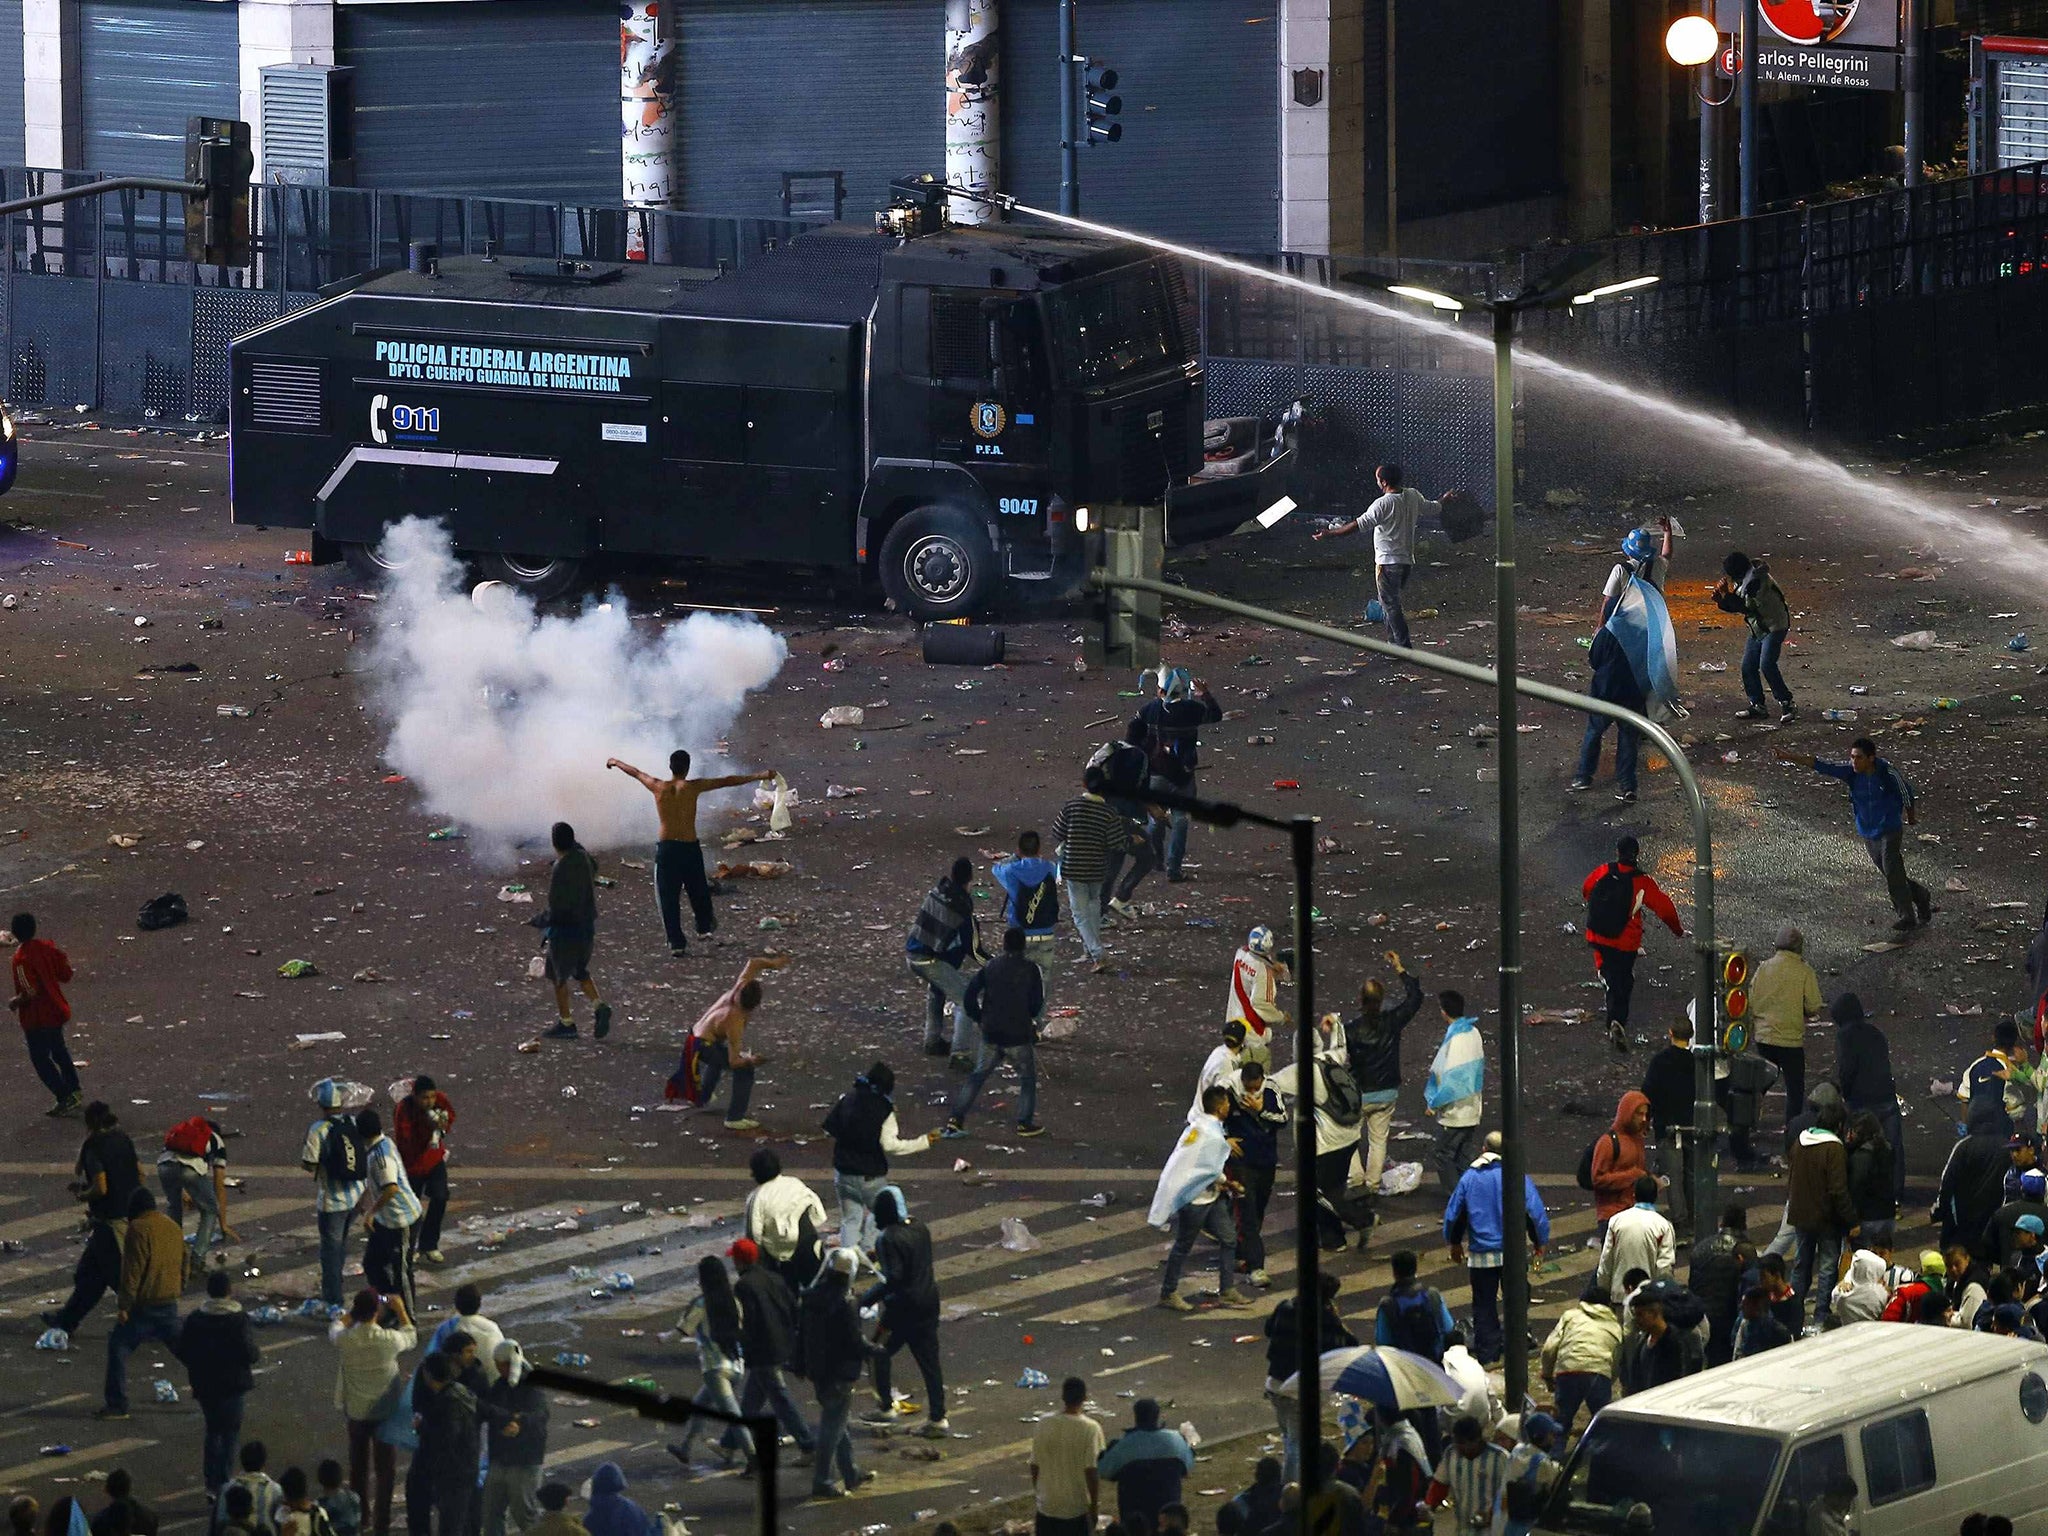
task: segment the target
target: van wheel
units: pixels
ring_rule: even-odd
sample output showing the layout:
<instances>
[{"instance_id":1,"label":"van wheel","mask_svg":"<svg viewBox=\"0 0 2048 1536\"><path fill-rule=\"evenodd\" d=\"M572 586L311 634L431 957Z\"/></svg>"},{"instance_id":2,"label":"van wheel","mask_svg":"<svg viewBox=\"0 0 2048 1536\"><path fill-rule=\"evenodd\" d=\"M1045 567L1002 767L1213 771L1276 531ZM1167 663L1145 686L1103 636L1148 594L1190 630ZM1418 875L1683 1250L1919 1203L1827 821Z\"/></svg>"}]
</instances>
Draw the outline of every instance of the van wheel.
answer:
<instances>
[{"instance_id":1,"label":"van wheel","mask_svg":"<svg viewBox=\"0 0 2048 1536\"><path fill-rule=\"evenodd\" d=\"M583 573L583 561L568 557L555 558L514 554L490 554L479 557L479 565L486 578L505 582L537 601L546 601L563 595L578 585Z\"/></svg>"},{"instance_id":2,"label":"van wheel","mask_svg":"<svg viewBox=\"0 0 2048 1536\"><path fill-rule=\"evenodd\" d=\"M996 581L996 559L986 535L970 514L958 508L932 506L916 509L892 527L881 548L880 574L886 594L902 609L919 618L933 620L961 617L977 612Z\"/></svg>"}]
</instances>

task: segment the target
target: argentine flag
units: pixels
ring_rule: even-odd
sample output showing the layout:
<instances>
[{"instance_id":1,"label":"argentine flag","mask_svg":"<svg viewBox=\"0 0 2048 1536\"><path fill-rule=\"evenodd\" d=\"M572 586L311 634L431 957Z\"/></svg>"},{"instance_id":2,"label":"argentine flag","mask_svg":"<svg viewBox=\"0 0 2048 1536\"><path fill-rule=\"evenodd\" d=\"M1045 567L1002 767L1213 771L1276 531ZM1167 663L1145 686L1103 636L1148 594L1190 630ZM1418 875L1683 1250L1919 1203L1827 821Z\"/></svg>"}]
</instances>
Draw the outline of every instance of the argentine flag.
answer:
<instances>
[{"instance_id":1,"label":"argentine flag","mask_svg":"<svg viewBox=\"0 0 2048 1536\"><path fill-rule=\"evenodd\" d=\"M1215 1183L1222 1173L1231 1151L1221 1123L1206 1113L1189 1123L1162 1171L1148 1217L1149 1225L1164 1230L1171 1226L1179 1211Z\"/></svg>"},{"instance_id":2,"label":"argentine flag","mask_svg":"<svg viewBox=\"0 0 2048 1536\"><path fill-rule=\"evenodd\" d=\"M1685 713L1678 707L1677 660L1675 635L1663 595L1654 586L1632 577L1622 592L1605 627L1616 637L1648 702L1646 713L1653 721Z\"/></svg>"},{"instance_id":3,"label":"argentine flag","mask_svg":"<svg viewBox=\"0 0 2048 1536\"><path fill-rule=\"evenodd\" d=\"M1484 1069L1484 1049L1476 1018L1468 1016L1452 1021L1431 1064L1425 1086L1425 1103L1431 1111L1441 1110L1457 1101L1475 1096L1483 1091Z\"/></svg>"}]
</instances>

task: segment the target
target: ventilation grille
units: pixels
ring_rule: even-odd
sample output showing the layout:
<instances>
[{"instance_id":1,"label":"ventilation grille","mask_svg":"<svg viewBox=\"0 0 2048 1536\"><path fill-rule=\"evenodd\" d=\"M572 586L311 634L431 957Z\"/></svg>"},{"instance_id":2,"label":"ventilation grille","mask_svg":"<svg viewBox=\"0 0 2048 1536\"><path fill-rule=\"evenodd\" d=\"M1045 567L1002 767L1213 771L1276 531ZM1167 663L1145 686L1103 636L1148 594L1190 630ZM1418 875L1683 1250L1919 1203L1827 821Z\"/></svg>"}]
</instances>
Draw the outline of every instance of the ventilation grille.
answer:
<instances>
[{"instance_id":1,"label":"ventilation grille","mask_svg":"<svg viewBox=\"0 0 2048 1536\"><path fill-rule=\"evenodd\" d=\"M1185 264L1176 258L1162 258L1168 293L1178 318L1184 359L1197 358L1201 352L1201 326L1197 303Z\"/></svg>"},{"instance_id":2,"label":"ventilation grille","mask_svg":"<svg viewBox=\"0 0 2048 1536\"><path fill-rule=\"evenodd\" d=\"M322 426L321 374L318 363L251 362L250 425L274 430L318 432Z\"/></svg>"},{"instance_id":3,"label":"ventilation grille","mask_svg":"<svg viewBox=\"0 0 2048 1536\"><path fill-rule=\"evenodd\" d=\"M981 380L987 354L986 329L977 298L938 294L932 298L930 339L932 376L936 378Z\"/></svg>"}]
</instances>

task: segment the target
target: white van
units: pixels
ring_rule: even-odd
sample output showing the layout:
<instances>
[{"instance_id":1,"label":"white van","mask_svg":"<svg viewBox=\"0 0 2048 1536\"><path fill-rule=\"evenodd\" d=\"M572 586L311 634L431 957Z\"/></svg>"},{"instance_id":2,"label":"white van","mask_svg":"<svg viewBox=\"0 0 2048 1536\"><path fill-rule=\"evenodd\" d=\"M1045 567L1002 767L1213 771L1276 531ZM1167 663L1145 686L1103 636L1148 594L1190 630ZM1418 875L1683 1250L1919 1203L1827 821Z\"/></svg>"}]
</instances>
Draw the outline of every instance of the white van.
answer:
<instances>
[{"instance_id":1,"label":"white van","mask_svg":"<svg viewBox=\"0 0 2048 1536\"><path fill-rule=\"evenodd\" d=\"M1621 1536L1633 1505L1649 1506L1654 1536L1812 1536L1808 1518L1832 1483L1846 1477L1857 1486L1852 1528L1861 1536L1953 1536L1966 1514L2005 1514L2019 1532L2048 1536L2048 1345L1949 1328L1872 1322L1857 1324L1617 1401L1599 1414L1570 1458L1535 1529L1547 1536Z\"/></svg>"}]
</instances>

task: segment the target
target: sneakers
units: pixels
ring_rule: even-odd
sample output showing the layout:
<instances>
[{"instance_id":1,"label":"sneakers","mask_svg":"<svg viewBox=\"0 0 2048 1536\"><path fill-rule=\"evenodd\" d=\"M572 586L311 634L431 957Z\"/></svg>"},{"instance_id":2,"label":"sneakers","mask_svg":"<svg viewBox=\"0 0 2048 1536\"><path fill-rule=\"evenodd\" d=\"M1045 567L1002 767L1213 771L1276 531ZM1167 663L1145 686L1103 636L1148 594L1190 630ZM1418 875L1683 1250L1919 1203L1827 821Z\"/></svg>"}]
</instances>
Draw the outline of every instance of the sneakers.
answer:
<instances>
[{"instance_id":1,"label":"sneakers","mask_svg":"<svg viewBox=\"0 0 2048 1536\"><path fill-rule=\"evenodd\" d=\"M1638 797L1635 789L1619 789L1615 791L1614 798L1616 802L1624 805L1636 803Z\"/></svg>"},{"instance_id":2,"label":"sneakers","mask_svg":"<svg viewBox=\"0 0 2048 1536\"><path fill-rule=\"evenodd\" d=\"M1892 925L1894 931L1904 932L1912 930L1920 925L1920 920L1912 911L1899 916Z\"/></svg>"},{"instance_id":3,"label":"sneakers","mask_svg":"<svg viewBox=\"0 0 2048 1536\"><path fill-rule=\"evenodd\" d=\"M964 1139L967 1135L963 1122L956 1118L949 1118L940 1131L941 1139Z\"/></svg>"},{"instance_id":4,"label":"sneakers","mask_svg":"<svg viewBox=\"0 0 2048 1536\"><path fill-rule=\"evenodd\" d=\"M1260 1268L1251 1271L1248 1277L1249 1282L1253 1285L1260 1288L1270 1288L1273 1283L1266 1269Z\"/></svg>"},{"instance_id":5,"label":"sneakers","mask_svg":"<svg viewBox=\"0 0 2048 1536\"><path fill-rule=\"evenodd\" d=\"M1591 781L1584 778L1573 778L1567 786L1570 792L1579 793L1589 791L1592 787Z\"/></svg>"},{"instance_id":6,"label":"sneakers","mask_svg":"<svg viewBox=\"0 0 2048 1536\"><path fill-rule=\"evenodd\" d=\"M1135 920L1139 915L1138 909L1130 902L1122 898L1113 898L1108 905L1109 910L1128 920Z\"/></svg>"},{"instance_id":7,"label":"sneakers","mask_svg":"<svg viewBox=\"0 0 2048 1536\"><path fill-rule=\"evenodd\" d=\"M670 947L670 954L673 959L686 959L689 953L687 947L679 945Z\"/></svg>"},{"instance_id":8,"label":"sneakers","mask_svg":"<svg viewBox=\"0 0 2048 1536\"><path fill-rule=\"evenodd\" d=\"M918 1432L925 1438L930 1439L948 1438L951 1434L950 1423L945 1417L927 1421Z\"/></svg>"},{"instance_id":9,"label":"sneakers","mask_svg":"<svg viewBox=\"0 0 2048 1536\"><path fill-rule=\"evenodd\" d=\"M1044 1135L1044 1128L1035 1122L1021 1122L1016 1129L1016 1133L1019 1137L1028 1138Z\"/></svg>"},{"instance_id":10,"label":"sneakers","mask_svg":"<svg viewBox=\"0 0 2048 1536\"><path fill-rule=\"evenodd\" d=\"M440 1265L446 1262L444 1253L437 1248L422 1252L418 1257L428 1264Z\"/></svg>"},{"instance_id":11,"label":"sneakers","mask_svg":"<svg viewBox=\"0 0 2048 1536\"><path fill-rule=\"evenodd\" d=\"M608 1035L611 1026L612 1008L608 1003L600 1003L595 1007L593 1036L601 1040Z\"/></svg>"},{"instance_id":12,"label":"sneakers","mask_svg":"<svg viewBox=\"0 0 2048 1536\"><path fill-rule=\"evenodd\" d=\"M762 1129L760 1122L749 1117L743 1117L736 1119L727 1119L724 1123L725 1128L730 1131L741 1132L750 1132Z\"/></svg>"},{"instance_id":13,"label":"sneakers","mask_svg":"<svg viewBox=\"0 0 2048 1536\"><path fill-rule=\"evenodd\" d=\"M1766 721L1769 717L1767 712L1761 705L1751 705L1736 713L1734 719L1748 721Z\"/></svg>"},{"instance_id":14,"label":"sneakers","mask_svg":"<svg viewBox=\"0 0 2048 1536\"><path fill-rule=\"evenodd\" d=\"M863 1412L859 1417L859 1422L870 1425L893 1426L899 1421L899 1414L891 1407L883 1407L878 1405Z\"/></svg>"},{"instance_id":15,"label":"sneakers","mask_svg":"<svg viewBox=\"0 0 2048 1536\"><path fill-rule=\"evenodd\" d=\"M46 1112L48 1117L61 1118L76 1116L82 1112L83 1100L82 1093L75 1092L64 1097L50 1110Z\"/></svg>"},{"instance_id":16,"label":"sneakers","mask_svg":"<svg viewBox=\"0 0 2048 1536\"><path fill-rule=\"evenodd\" d=\"M105 1421L128 1420L131 1416L129 1410L124 1406L118 1407L111 1405L106 1405L94 1411L93 1417L97 1420Z\"/></svg>"},{"instance_id":17,"label":"sneakers","mask_svg":"<svg viewBox=\"0 0 2048 1536\"><path fill-rule=\"evenodd\" d=\"M1252 1305L1252 1298L1236 1288L1232 1287L1219 1293L1216 1299L1220 1305L1227 1308L1242 1308Z\"/></svg>"},{"instance_id":18,"label":"sneakers","mask_svg":"<svg viewBox=\"0 0 2048 1536\"><path fill-rule=\"evenodd\" d=\"M814 1500L843 1498L848 1496L848 1490L835 1484L820 1484L813 1487L809 1496Z\"/></svg>"},{"instance_id":19,"label":"sneakers","mask_svg":"<svg viewBox=\"0 0 2048 1536\"><path fill-rule=\"evenodd\" d=\"M579 1038L579 1031L572 1021L562 1021L542 1034L541 1039L574 1039Z\"/></svg>"},{"instance_id":20,"label":"sneakers","mask_svg":"<svg viewBox=\"0 0 2048 1536\"><path fill-rule=\"evenodd\" d=\"M1629 1048L1629 1040L1626 1027L1618 1021L1610 1021L1607 1031L1609 1044L1618 1053L1625 1053Z\"/></svg>"},{"instance_id":21,"label":"sneakers","mask_svg":"<svg viewBox=\"0 0 2048 1536\"><path fill-rule=\"evenodd\" d=\"M1787 724L1794 723L1797 716L1796 708L1791 702L1781 703L1780 724Z\"/></svg>"},{"instance_id":22,"label":"sneakers","mask_svg":"<svg viewBox=\"0 0 2048 1536\"><path fill-rule=\"evenodd\" d=\"M1176 1292L1168 1292L1162 1294L1157 1304L1159 1309L1185 1314L1192 1313L1195 1309L1183 1296Z\"/></svg>"}]
</instances>

